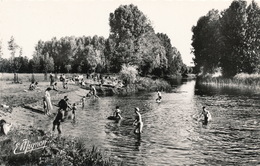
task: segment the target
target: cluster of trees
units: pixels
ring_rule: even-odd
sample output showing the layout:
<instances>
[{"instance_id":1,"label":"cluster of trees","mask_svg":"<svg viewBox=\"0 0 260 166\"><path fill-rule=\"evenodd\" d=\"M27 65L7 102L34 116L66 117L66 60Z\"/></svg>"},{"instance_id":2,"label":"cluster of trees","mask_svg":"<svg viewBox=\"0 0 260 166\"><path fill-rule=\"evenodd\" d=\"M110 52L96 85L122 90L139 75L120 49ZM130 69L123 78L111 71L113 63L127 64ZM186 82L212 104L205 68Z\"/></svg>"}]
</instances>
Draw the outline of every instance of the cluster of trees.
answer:
<instances>
[{"instance_id":1,"label":"cluster of trees","mask_svg":"<svg viewBox=\"0 0 260 166\"><path fill-rule=\"evenodd\" d=\"M35 47L35 51L32 59L28 60L27 58L19 57L12 57L10 60L2 59L1 63L1 71L12 72L13 66L12 68L13 61L21 62L21 66L16 68L16 72L64 72L82 73L99 72L118 73L122 68L122 66L135 66L140 74L143 75L153 74L159 76L170 75L185 72L187 68L183 63L180 52L174 47L171 44L170 38L166 34L160 33L155 33L150 21L135 5L131 4L132 5L120 5L115 11L109 15L110 34L107 39L97 36L89 37L65 37L58 39L54 37L49 41L38 41ZM12 50L11 46L9 43L11 54ZM2 67L6 65L10 67Z\"/></svg>"},{"instance_id":2,"label":"cluster of trees","mask_svg":"<svg viewBox=\"0 0 260 166\"><path fill-rule=\"evenodd\" d=\"M193 52L195 56L194 60L195 70L198 73L202 72L203 74L210 73L214 73L217 69L221 69L224 77L231 77L239 73L260 73L260 11L259 7L255 1L252 1L247 7L247 2L243 0L234 0L228 8L220 13L216 10L209 11L207 15L202 17L198 20L197 25L192 28L193 35L192 40Z\"/></svg>"}]
</instances>

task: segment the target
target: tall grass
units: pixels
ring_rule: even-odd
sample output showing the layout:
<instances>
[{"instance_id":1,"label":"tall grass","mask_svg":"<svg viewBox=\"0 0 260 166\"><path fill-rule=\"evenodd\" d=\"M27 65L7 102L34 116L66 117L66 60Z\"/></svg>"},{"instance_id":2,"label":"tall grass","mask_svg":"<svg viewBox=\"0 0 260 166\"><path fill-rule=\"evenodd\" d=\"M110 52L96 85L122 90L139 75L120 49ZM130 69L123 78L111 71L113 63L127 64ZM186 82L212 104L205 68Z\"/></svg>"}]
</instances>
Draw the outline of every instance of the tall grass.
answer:
<instances>
[{"instance_id":1,"label":"tall grass","mask_svg":"<svg viewBox=\"0 0 260 166\"><path fill-rule=\"evenodd\" d=\"M232 78L214 77L204 77L199 79L199 83L200 82L204 84L214 84L222 86L229 86L242 87L240 88L246 87L254 89L260 89L260 74L251 74L241 73L236 75Z\"/></svg>"},{"instance_id":2,"label":"tall grass","mask_svg":"<svg viewBox=\"0 0 260 166\"><path fill-rule=\"evenodd\" d=\"M139 92L140 91L159 91L157 90L164 91L170 91L171 89L171 85L166 81L162 79L156 79L154 80L150 78L144 77L138 77L136 82L135 84Z\"/></svg>"},{"instance_id":3,"label":"tall grass","mask_svg":"<svg viewBox=\"0 0 260 166\"><path fill-rule=\"evenodd\" d=\"M32 130L20 132L21 131L15 130L9 134L7 139L0 141L0 149L1 147L0 156L0 163L4 165L10 166L23 165L30 165L34 166L39 165L63 165L86 166L107 166L116 165L116 162L111 159L106 157L102 151L95 147L91 149L87 149L85 145L84 140L79 138L57 137L52 137L45 134L44 135L36 129L32 129ZM13 151L16 141L21 141L26 138L32 142L43 140L47 140L47 145L44 149L40 149L24 154L14 154Z\"/></svg>"}]
</instances>

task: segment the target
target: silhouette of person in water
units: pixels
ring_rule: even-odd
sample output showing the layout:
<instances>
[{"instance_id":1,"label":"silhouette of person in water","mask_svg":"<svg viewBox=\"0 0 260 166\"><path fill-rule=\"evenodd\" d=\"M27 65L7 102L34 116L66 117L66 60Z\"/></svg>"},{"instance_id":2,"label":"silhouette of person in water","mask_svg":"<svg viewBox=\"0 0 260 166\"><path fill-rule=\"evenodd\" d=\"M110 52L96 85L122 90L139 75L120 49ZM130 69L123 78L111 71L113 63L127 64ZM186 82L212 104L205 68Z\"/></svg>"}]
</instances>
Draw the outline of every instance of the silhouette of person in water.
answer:
<instances>
[{"instance_id":1,"label":"silhouette of person in water","mask_svg":"<svg viewBox=\"0 0 260 166\"><path fill-rule=\"evenodd\" d=\"M136 134L141 134L142 132L143 124L141 115L139 111L139 109L137 106L135 109L136 117L135 115L135 120L133 124L135 127L136 125L134 132Z\"/></svg>"},{"instance_id":2,"label":"silhouette of person in water","mask_svg":"<svg viewBox=\"0 0 260 166\"><path fill-rule=\"evenodd\" d=\"M210 113L206 108L204 105L202 108L203 109L199 117L201 117L203 114L204 119L203 117L203 125L207 125L210 120L211 122L212 117L211 119L211 114Z\"/></svg>"}]
</instances>

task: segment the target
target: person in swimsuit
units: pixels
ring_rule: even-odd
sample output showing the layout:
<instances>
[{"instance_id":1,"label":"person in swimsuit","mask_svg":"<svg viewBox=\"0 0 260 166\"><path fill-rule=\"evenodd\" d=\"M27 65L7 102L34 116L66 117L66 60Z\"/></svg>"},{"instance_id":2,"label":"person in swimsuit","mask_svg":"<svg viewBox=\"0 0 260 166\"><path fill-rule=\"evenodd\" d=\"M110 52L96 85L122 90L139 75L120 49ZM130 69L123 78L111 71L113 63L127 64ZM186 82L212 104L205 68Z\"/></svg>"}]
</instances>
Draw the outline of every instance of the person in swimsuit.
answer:
<instances>
[{"instance_id":1,"label":"person in swimsuit","mask_svg":"<svg viewBox=\"0 0 260 166\"><path fill-rule=\"evenodd\" d=\"M51 101L50 90L53 90L49 87L45 90L44 99L44 106L45 114L50 115L50 110L54 109L53 108Z\"/></svg>"},{"instance_id":2,"label":"person in swimsuit","mask_svg":"<svg viewBox=\"0 0 260 166\"><path fill-rule=\"evenodd\" d=\"M208 123L211 119L211 115L209 111L205 109L207 108L204 106L203 106L202 110L203 108L202 112L199 117L201 117L203 114L204 119L203 117L203 124L205 125L209 124Z\"/></svg>"},{"instance_id":3,"label":"person in swimsuit","mask_svg":"<svg viewBox=\"0 0 260 166\"><path fill-rule=\"evenodd\" d=\"M119 106L116 106L116 110L114 112L113 116L119 119L122 119L122 116L120 115L121 111L119 108Z\"/></svg>"},{"instance_id":4,"label":"person in swimsuit","mask_svg":"<svg viewBox=\"0 0 260 166\"><path fill-rule=\"evenodd\" d=\"M75 119L76 116L75 111L77 110L76 103L74 103L72 107L72 115L73 115L72 119L75 123L76 120Z\"/></svg>"},{"instance_id":5,"label":"person in swimsuit","mask_svg":"<svg viewBox=\"0 0 260 166\"><path fill-rule=\"evenodd\" d=\"M160 102L162 98L161 93L160 91L157 92L158 98L157 97L156 101Z\"/></svg>"},{"instance_id":6,"label":"person in swimsuit","mask_svg":"<svg viewBox=\"0 0 260 166\"><path fill-rule=\"evenodd\" d=\"M134 132L134 133L139 134L143 133L142 132L143 124L141 115L139 111L139 109L137 106L135 109L136 116L135 117L135 121L133 123L134 126L136 126Z\"/></svg>"},{"instance_id":7,"label":"person in swimsuit","mask_svg":"<svg viewBox=\"0 0 260 166\"><path fill-rule=\"evenodd\" d=\"M84 95L81 99L82 109L86 106L85 105L86 97Z\"/></svg>"}]
</instances>

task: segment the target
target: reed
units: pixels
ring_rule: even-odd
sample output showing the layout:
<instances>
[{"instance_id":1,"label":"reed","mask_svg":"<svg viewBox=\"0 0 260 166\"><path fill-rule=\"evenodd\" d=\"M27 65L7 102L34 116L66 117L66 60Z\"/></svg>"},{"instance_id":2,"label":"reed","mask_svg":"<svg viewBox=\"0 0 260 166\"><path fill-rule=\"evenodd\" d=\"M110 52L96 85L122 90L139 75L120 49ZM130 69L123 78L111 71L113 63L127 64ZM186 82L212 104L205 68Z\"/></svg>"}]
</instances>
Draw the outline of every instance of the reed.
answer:
<instances>
[{"instance_id":1,"label":"reed","mask_svg":"<svg viewBox=\"0 0 260 166\"><path fill-rule=\"evenodd\" d=\"M165 91L170 91L171 89L171 85L166 81L162 79L156 79L154 80L150 78L144 77L138 77L136 82L135 84L139 92L140 91L158 91L156 90Z\"/></svg>"},{"instance_id":2,"label":"reed","mask_svg":"<svg viewBox=\"0 0 260 166\"><path fill-rule=\"evenodd\" d=\"M224 86L239 87L243 88L244 87L255 89L260 89L260 74L251 74L241 73L236 75L232 78L214 77L207 77L199 78L199 82L205 84L215 84L219 86Z\"/></svg>"}]
</instances>

